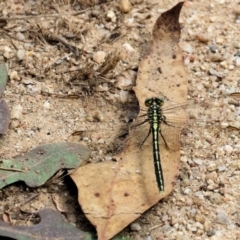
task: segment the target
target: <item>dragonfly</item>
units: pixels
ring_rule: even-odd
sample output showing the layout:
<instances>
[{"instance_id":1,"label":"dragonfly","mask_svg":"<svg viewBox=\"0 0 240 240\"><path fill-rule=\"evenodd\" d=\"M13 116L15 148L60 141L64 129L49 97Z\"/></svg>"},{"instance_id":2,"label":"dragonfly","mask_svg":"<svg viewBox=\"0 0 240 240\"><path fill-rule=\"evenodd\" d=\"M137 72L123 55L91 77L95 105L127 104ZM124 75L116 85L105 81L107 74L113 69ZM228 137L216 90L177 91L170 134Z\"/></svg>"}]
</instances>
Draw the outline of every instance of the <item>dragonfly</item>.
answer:
<instances>
[{"instance_id":1,"label":"dragonfly","mask_svg":"<svg viewBox=\"0 0 240 240\"><path fill-rule=\"evenodd\" d=\"M153 97L145 99L145 105L147 108L147 112L139 117L146 117L146 119L139 123L134 125L134 128L138 126L142 125L149 122L149 129L147 135L140 144L140 149L151 134L152 134L152 143L153 159L156 179L157 185L160 192L164 192L164 176L161 163L160 150L160 144L164 144L167 150L171 150L166 139L162 132L162 126L163 124L171 128L176 128L183 126L187 119L186 114L182 118L182 110L180 115L172 112L177 112L181 109L185 108L189 104L187 103L177 104L163 108L164 103L164 99L160 97ZM165 132L171 135L169 131ZM170 139L169 136L168 134L168 139ZM161 136L161 139L158 137Z\"/></svg>"},{"instance_id":2,"label":"dragonfly","mask_svg":"<svg viewBox=\"0 0 240 240\"><path fill-rule=\"evenodd\" d=\"M224 106L222 100L206 99L196 99L181 103L174 103L171 101L161 97L152 97L145 100L145 104L146 108L145 112L136 119L136 123L132 125L133 131L131 144L137 145L141 148L151 134L152 136L152 150L155 176L157 185L160 192L164 192L165 188L164 178L164 174L161 162L161 145L164 145L167 150L175 151L180 149L180 143L179 138L180 132L187 124L199 128L197 129L208 129L217 128L216 123L218 123L223 114L218 108ZM235 93L230 95L230 97L239 97L240 93ZM199 135L204 131L200 130ZM140 120L144 116L145 120ZM143 133L145 138L142 140ZM141 128L135 128L141 125ZM144 112L144 109L140 110Z\"/></svg>"}]
</instances>

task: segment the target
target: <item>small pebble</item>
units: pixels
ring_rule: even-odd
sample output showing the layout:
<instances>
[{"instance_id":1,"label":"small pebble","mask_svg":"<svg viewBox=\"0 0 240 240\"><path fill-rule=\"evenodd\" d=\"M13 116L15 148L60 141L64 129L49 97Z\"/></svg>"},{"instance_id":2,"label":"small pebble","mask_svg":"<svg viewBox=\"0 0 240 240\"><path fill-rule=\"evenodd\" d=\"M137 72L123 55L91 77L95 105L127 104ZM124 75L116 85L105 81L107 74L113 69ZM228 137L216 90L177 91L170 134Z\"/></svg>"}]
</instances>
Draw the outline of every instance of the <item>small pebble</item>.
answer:
<instances>
[{"instance_id":1,"label":"small pebble","mask_svg":"<svg viewBox=\"0 0 240 240\"><path fill-rule=\"evenodd\" d=\"M11 52L12 52L11 48L10 48L7 46L5 46L3 50L3 56L8 59L11 58Z\"/></svg>"},{"instance_id":2,"label":"small pebble","mask_svg":"<svg viewBox=\"0 0 240 240\"><path fill-rule=\"evenodd\" d=\"M100 138L97 142L97 143L102 144L103 144L105 143L104 139Z\"/></svg>"},{"instance_id":3,"label":"small pebble","mask_svg":"<svg viewBox=\"0 0 240 240\"><path fill-rule=\"evenodd\" d=\"M201 42L206 43L210 41L210 39L208 35L209 34L203 33L198 33L196 36L197 40L199 40Z\"/></svg>"},{"instance_id":4,"label":"small pebble","mask_svg":"<svg viewBox=\"0 0 240 240\"><path fill-rule=\"evenodd\" d=\"M17 59L20 61L24 59L25 55L25 50L23 49L19 49L16 54Z\"/></svg>"},{"instance_id":5,"label":"small pebble","mask_svg":"<svg viewBox=\"0 0 240 240\"><path fill-rule=\"evenodd\" d=\"M168 224L166 224L161 227L161 231L166 232L166 231L170 231L172 227Z\"/></svg>"},{"instance_id":6,"label":"small pebble","mask_svg":"<svg viewBox=\"0 0 240 240\"><path fill-rule=\"evenodd\" d=\"M124 90L131 90L133 82L132 79L124 77L119 77L118 80L115 85L117 88Z\"/></svg>"},{"instance_id":7,"label":"small pebble","mask_svg":"<svg viewBox=\"0 0 240 240\"><path fill-rule=\"evenodd\" d=\"M50 107L50 103L47 101L46 101L43 106L45 109L49 109Z\"/></svg>"},{"instance_id":8,"label":"small pebble","mask_svg":"<svg viewBox=\"0 0 240 240\"><path fill-rule=\"evenodd\" d=\"M213 62L219 62L223 60L223 58L221 54L219 53L212 53L212 51L209 55L209 59Z\"/></svg>"},{"instance_id":9,"label":"small pebble","mask_svg":"<svg viewBox=\"0 0 240 240\"><path fill-rule=\"evenodd\" d=\"M221 128L223 128L223 129L228 127L229 125L229 124L225 122L221 122Z\"/></svg>"},{"instance_id":10,"label":"small pebble","mask_svg":"<svg viewBox=\"0 0 240 240\"><path fill-rule=\"evenodd\" d=\"M106 92L109 91L109 88L107 84L101 84L103 85L100 84L96 86L96 91L102 92Z\"/></svg>"},{"instance_id":11,"label":"small pebble","mask_svg":"<svg viewBox=\"0 0 240 240\"><path fill-rule=\"evenodd\" d=\"M233 151L233 147L229 145L225 145L224 150L225 148L226 155L229 156Z\"/></svg>"},{"instance_id":12,"label":"small pebble","mask_svg":"<svg viewBox=\"0 0 240 240\"><path fill-rule=\"evenodd\" d=\"M136 50L128 43L124 43L122 46L122 48L126 49L128 52L133 52Z\"/></svg>"},{"instance_id":13,"label":"small pebble","mask_svg":"<svg viewBox=\"0 0 240 240\"><path fill-rule=\"evenodd\" d=\"M214 45L210 45L209 48L212 53L216 53L217 51L217 47Z\"/></svg>"},{"instance_id":14,"label":"small pebble","mask_svg":"<svg viewBox=\"0 0 240 240\"><path fill-rule=\"evenodd\" d=\"M231 220L229 218L225 213L221 212L222 213L218 213L217 216L216 222L221 224L224 225L230 225L231 224Z\"/></svg>"},{"instance_id":15,"label":"small pebble","mask_svg":"<svg viewBox=\"0 0 240 240\"><path fill-rule=\"evenodd\" d=\"M201 229L205 228L203 226L200 222L196 222L196 227L200 229Z\"/></svg>"},{"instance_id":16,"label":"small pebble","mask_svg":"<svg viewBox=\"0 0 240 240\"><path fill-rule=\"evenodd\" d=\"M142 229L139 223L132 223L130 226L131 230L134 231L140 231Z\"/></svg>"},{"instance_id":17,"label":"small pebble","mask_svg":"<svg viewBox=\"0 0 240 240\"><path fill-rule=\"evenodd\" d=\"M116 22L116 17L115 13L111 10L110 9L107 13L107 20L112 22Z\"/></svg>"},{"instance_id":18,"label":"small pebble","mask_svg":"<svg viewBox=\"0 0 240 240\"><path fill-rule=\"evenodd\" d=\"M211 228L211 223L212 225L211 221L207 220L205 220L204 224L203 222L205 231L209 231Z\"/></svg>"},{"instance_id":19,"label":"small pebble","mask_svg":"<svg viewBox=\"0 0 240 240\"><path fill-rule=\"evenodd\" d=\"M225 39L221 37L217 37L216 39L216 43L222 43L226 40Z\"/></svg>"},{"instance_id":20,"label":"small pebble","mask_svg":"<svg viewBox=\"0 0 240 240\"><path fill-rule=\"evenodd\" d=\"M217 18L216 16L210 16L210 18L209 18L212 23L215 22L216 22Z\"/></svg>"},{"instance_id":21,"label":"small pebble","mask_svg":"<svg viewBox=\"0 0 240 240\"><path fill-rule=\"evenodd\" d=\"M186 187L190 185L190 180L186 178L184 180L183 178L182 185L182 186Z\"/></svg>"},{"instance_id":22,"label":"small pebble","mask_svg":"<svg viewBox=\"0 0 240 240\"><path fill-rule=\"evenodd\" d=\"M185 42L181 44L181 47L184 52L191 54L193 53L193 49L191 45L189 43Z\"/></svg>"},{"instance_id":23,"label":"small pebble","mask_svg":"<svg viewBox=\"0 0 240 240\"><path fill-rule=\"evenodd\" d=\"M200 214L196 214L195 216L195 220L200 223L204 223L205 221L204 217Z\"/></svg>"},{"instance_id":24,"label":"small pebble","mask_svg":"<svg viewBox=\"0 0 240 240\"><path fill-rule=\"evenodd\" d=\"M120 94L120 100L122 103L126 103L128 101L129 95L129 91L127 91L121 90L119 96Z\"/></svg>"},{"instance_id":25,"label":"small pebble","mask_svg":"<svg viewBox=\"0 0 240 240\"><path fill-rule=\"evenodd\" d=\"M236 212L235 223L239 225L240 225L240 212L238 212L237 214Z\"/></svg>"},{"instance_id":26,"label":"small pebble","mask_svg":"<svg viewBox=\"0 0 240 240\"><path fill-rule=\"evenodd\" d=\"M101 13L99 10L94 10L91 12L91 16L94 17L98 18Z\"/></svg>"},{"instance_id":27,"label":"small pebble","mask_svg":"<svg viewBox=\"0 0 240 240\"><path fill-rule=\"evenodd\" d=\"M32 44L28 43L24 43L24 49L30 51L34 50L33 49L33 48Z\"/></svg>"},{"instance_id":28,"label":"small pebble","mask_svg":"<svg viewBox=\"0 0 240 240\"><path fill-rule=\"evenodd\" d=\"M235 121L231 123L231 127L238 129L240 129L240 121Z\"/></svg>"},{"instance_id":29,"label":"small pebble","mask_svg":"<svg viewBox=\"0 0 240 240\"><path fill-rule=\"evenodd\" d=\"M132 7L132 5L130 1L128 0L122 0L120 1L120 5L119 8L120 6L120 11L123 13L129 13L127 12L131 11Z\"/></svg>"},{"instance_id":30,"label":"small pebble","mask_svg":"<svg viewBox=\"0 0 240 240\"><path fill-rule=\"evenodd\" d=\"M198 165L202 165L202 160L200 159L194 159L193 161Z\"/></svg>"},{"instance_id":31,"label":"small pebble","mask_svg":"<svg viewBox=\"0 0 240 240\"><path fill-rule=\"evenodd\" d=\"M218 168L218 172L224 172L226 170L226 166L219 166Z\"/></svg>"},{"instance_id":32,"label":"small pebble","mask_svg":"<svg viewBox=\"0 0 240 240\"><path fill-rule=\"evenodd\" d=\"M217 155L219 156L223 156L225 153L224 149L222 148L224 147L217 147L216 152Z\"/></svg>"},{"instance_id":33,"label":"small pebble","mask_svg":"<svg viewBox=\"0 0 240 240\"><path fill-rule=\"evenodd\" d=\"M213 229L211 229L207 231L207 236L212 238L210 239L213 240L214 238L210 236L213 236L215 234L215 230ZM216 239L218 239L217 236Z\"/></svg>"},{"instance_id":34,"label":"small pebble","mask_svg":"<svg viewBox=\"0 0 240 240\"><path fill-rule=\"evenodd\" d=\"M9 78L10 76L10 80L14 80L19 81L20 80L20 76L19 76L17 71L13 70L14 71L11 71Z\"/></svg>"},{"instance_id":35,"label":"small pebble","mask_svg":"<svg viewBox=\"0 0 240 240\"><path fill-rule=\"evenodd\" d=\"M213 192L209 197L210 202L214 204L219 204L223 202L222 197L219 193L218 193Z\"/></svg>"},{"instance_id":36,"label":"small pebble","mask_svg":"<svg viewBox=\"0 0 240 240\"><path fill-rule=\"evenodd\" d=\"M189 188L185 188L183 192L184 192L184 194L188 195L191 191L191 189Z\"/></svg>"},{"instance_id":37,"label":"small pebble","mask_svg":"<svg viewBox=\"0 0 240 240\"><path fill-rule=\"evenodd\" d=\"M107 161L111 161L112 160L112 156L105 156L105 160Z\"/></svg>"},{"instance_id":38,"label":"small pebble","mask_svg":"<svg viewBox=\"0 0 240 240\"><path fill-rule=\"evenodd\" d=\"M20 122L16 119L12 119L10 125L10 129L14 129L17 128L20 124Z\"/></svg>"},{"instance_id":39,"label":"small pebble","mask_svg":"<svg viewBox=\"0 0 240 240\"><path fill-rule=\"evenodd\" d=\"M234 57L240 57L240 51L237 51L234 55Z\"/></svg>"},{"instance_id":40,"label":"small pebble","mask_svg":"<svg viewBox=\"0 0 240 240\"><path fill-rule=\"evenodd\" d=\"M235 61L236 66L239 67L240 67L240 57L237 57Z\"/></svg>"},{"instance_id":41,"label":"small pebble","mask_svg":"<svg viewBox=\"0 0 240 240\"><path fill-rule=\"evenodd\" d=\"M104 62L105 61L106 53L103 51L97 51L99 52L95 52L93 55L93 59L96 63L100 64Z\"/></svg>"},{"instance_id":42,"label":"small pebble","mask_svg":"<svg viewBox=\"0 0 240 240\"><path fill-rule=\"evenodd\" d=\"M128 60L130 56L131 57L135 51L135 49L128 43L124 43L122 46L121 50L120 55L121 60Z\"/></svg>"},{"instance_id":43,"label":"small pebble","mask_svg":"<svg viewBox=\"0 0 240 240\"><path fill-rule=\"evenodd\" d=\"M12 108L11 115L11 119L20 119L21 116L23 111L23 107L19 104L17 105L16 105Z\"/></svg>"},{"instance_id":44,"label":"small pebble","mask_svg":"<svg viewBox=\"0 0 240 240\"><path fill-rule=\"evenodd\" d=\"M224 78L225 77L225 73L218 71L214 70L216 69L210 68L209 71L210 74L214 76L217 76L219 78Z\"/></svg>"},{"instance_id":45,"label":"small pebble","mask_svg":"<svg viewBox=\"0 0 240 240\"><path fill-rule=\"evenodd\" d=\"M206 175L206 180L211 180L215 182L216 181L218 176L216 171L212 171L212 172Z\"/></svg>"},{"instance_id":46,"label":"small pebble","mask_svg":"<svg viewBox=\"0 0 240 240\"><path fill-rule=\"evenodd\" d=\"M16 35L16 38L21 41L24 41L25 40L25 36L20 32L19 31Z\"/></svg>"},{"instance_id":47,"label":"small pebble","mask_svg":"<svg viewBox=\"0 0 240 240\"><path fill-rule=\"evenodd\" d=\"M94 111L93 118L99 122L103 122L104 121L104 117L102 112L97 110L95 113Z\"/></svg>"}]
</instances>

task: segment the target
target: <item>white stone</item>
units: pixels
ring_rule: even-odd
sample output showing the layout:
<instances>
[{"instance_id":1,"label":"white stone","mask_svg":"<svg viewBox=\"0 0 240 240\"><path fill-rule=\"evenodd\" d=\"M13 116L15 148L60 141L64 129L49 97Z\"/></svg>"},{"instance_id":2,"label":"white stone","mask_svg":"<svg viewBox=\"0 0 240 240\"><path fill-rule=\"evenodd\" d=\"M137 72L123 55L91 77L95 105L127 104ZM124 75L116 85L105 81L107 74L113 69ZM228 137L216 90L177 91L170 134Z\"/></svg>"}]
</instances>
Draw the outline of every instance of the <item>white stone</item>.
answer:
<instances>
[{"instance_id":1,"label":"white stone","mask_svg":"<svg viewBox=\"0 0 240 240\"><path fill-rule=\"evenodd\" d=\"M240 67L240 57L239 57L238 58L237 57L235 61L236 65L236 66Z\"/></svg>"},{"instance_id":2,"label":"white stone","mask_svg":"<svg viewBox=\"0 0 240 240\"><path fill-rule=\"evenodd\" d=\"M20 32L19 31L16 35L16 38L22 41L25 40L25 36Z\"/></svg>"},{"instance_id":3,"label":"white stone","mask_svg":"<svg viewBox=\"0 0 240 240\"><path fill-rule=\"evenodd\" d=\"M20 78L17 71L13 70L14 71L11 71L9 78L10 76L10 80L15 80L19 81L20 79Z\"/></svg>"},{"instance_id":4,"label":"white stone","mask_svg":"<svg viewBox=\"0 0 240 240\"><path fill-rule=\"evenodd\" d=\"M129 13L127 12L131 11L132 7L132 5L130 1L128 0L121 0L120 3L119 7L121 12L125 13Z\"/></svg>"},{"instance_id":5,"label":"white stone","mask_svg":"<svg viewBox=\"0 0 240 240\"><path fill-rule=\"evenodd\" d=\"M95 52L93 55L93 59L96 63L100 64L104 62L105 61L106 53L103 51L97 51L99 52Z\"/></svg>"},{"instance_id":6,"label":"white stone","mask_svg":"<svg viewBox=\"0 0 240 240\"><path fill-rule=\"evenodd\" d=\"M17 59L20 61L24 59L25 55L25 50L23 49L19 49L16 54Z\"/></svg>"},{"instance_id":7,"label":"white stone","mask_svg":"<svg viewBox=\"0 0 240 240\"><path fill-rule=\"evenodd\" d=\"M126 103L128 101L129 93L128 91L121 90L120 93L120 100L122 103Z\"/></svg>"},{"instance_id":8,"label":"white stone","mask_svg":"<svg viewBox=\"0 0 240 240\"><path fill-rule=\"evenodd\" d=\"M107 19L111 21L112 22L116 22L116 17L115 13L111 10L110 9L107 13Z\"/></svg>"},{"instance_id":9,"label":"white stone","mask_svg":"<svg viewBox=\"0 0 240 240\"><path fill-rule=\"evenodd\" d=\"M16 105L12 108L11 115L11 119L20 119L21 116L23 111L23 107L19 104L17 105Z\"/></svg>"},{"instance_id":10,"label":"white stone","mask_svg":"<svg viewBox=\"0 0 240 240\"><path fill-rule=\"evenodd\" d=\"M132 223L130 226L131 230L134 231L140 231L142 229L139 223Z\"/></svg>"},{"instance_id":11,"label":"white stone","mask_svg":"<svg viewBox=\"0 0 240 240\"><path fill-rule=\"evenodd\" d=\"M47 101L46 101L43 106L45 109L49 109L50 107L50 103Z\"/></svg>"}]
</instances>

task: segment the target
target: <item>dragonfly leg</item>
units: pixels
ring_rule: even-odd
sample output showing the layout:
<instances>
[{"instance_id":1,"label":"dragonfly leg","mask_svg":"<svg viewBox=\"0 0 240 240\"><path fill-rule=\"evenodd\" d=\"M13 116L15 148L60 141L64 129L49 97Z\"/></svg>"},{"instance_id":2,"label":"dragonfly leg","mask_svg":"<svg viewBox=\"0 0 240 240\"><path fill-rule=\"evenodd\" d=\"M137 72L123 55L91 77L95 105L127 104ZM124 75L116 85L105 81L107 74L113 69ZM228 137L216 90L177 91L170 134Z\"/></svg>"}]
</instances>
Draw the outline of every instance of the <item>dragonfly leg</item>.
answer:
<instances>
[{"instance_id":1,"label":"dragonfly leg","mask_svg":"<svg viewBox=\"0 0 240 240\"><path fill-rule=\"evenodd\" d=\"M166 149L169 150L170 150L170 149L164 137L165 136L163 136L161 131L159 131L162 138L165 144Z\"/></svg>"},{"instance_id":2,"label":"dragonfly leg","mask_svg":"<svg viewBox=\"0 0 240 240\"><path fill-rule=\"evenodd\" d=\"M166 117L164 116L162 116L161 122L162 122L167 125L173 127L177 128L177 127L168 123Z\"/></svg>"},{"instance_id":3,"label":"dragonfly leg","mask_svg":"<svg viewBox=\"0 0 240 240\"><path fill-rule=\"evenodd\" d=\"M149 120L147 119L142 122L138 124L132 126L135 127L139 126L147 122L149 122Z\"/></svg>"},{"instance_id":4,"label":"dragonfly leg","mask_svg":"<svg viewBox=\"0 0 240 240\"><path fill-rule=\"evenodd\" d=\"M151 133L151 128L149 128L149 131L147 135L140 145L140 149L142 147L144 143Z\"/></svg>"}]
</instances>

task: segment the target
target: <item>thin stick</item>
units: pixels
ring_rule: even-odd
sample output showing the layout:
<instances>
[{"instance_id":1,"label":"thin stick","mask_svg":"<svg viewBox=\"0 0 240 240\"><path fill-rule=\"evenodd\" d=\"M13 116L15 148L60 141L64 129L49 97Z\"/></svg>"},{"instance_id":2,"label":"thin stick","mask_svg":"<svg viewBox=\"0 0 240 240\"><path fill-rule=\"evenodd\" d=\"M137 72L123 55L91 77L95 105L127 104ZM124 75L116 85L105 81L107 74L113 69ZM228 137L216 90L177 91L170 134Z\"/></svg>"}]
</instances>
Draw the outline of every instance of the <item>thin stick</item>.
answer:
<instances>
[{"instance_id":1,"label":"thin stick","mask_svg":"<svg viewBox=\"0 0 240 240\"><path fill-rule=\"evenodd\" d=\"M33 200L35 198L39 196L41 194L37 193L32 196L23 201L20 205L21 207L26 204Z\"/></svg>"},{"instance_id":2,"label":"thin stick","mask_svg":"<svg viewBox=\"0 0 240 240\"><path fill-rule=\"evenodd\" d=\"M0 167L0 170L10 171L19 172L26 172L28 171L20 169L12 168L8 168Z\"/></svg>"},{"instance_id":3,"label":"thin stick","mask_svg":"<svg viewBox=\"0 0 240 240\"><path fill-rule=\"evenodd\" d=\"M159 225L156 225L150 228L149 231L153 230L154 229L162 226L162 224L157 224Z\"/></svg>"},{"instance_id":4,"label":"thin stick","mask_svg":"<svg viewBox=\"0 0 240 240\"><path fill-rule=\"evenodd\" d=\"M14 36L13 36L6 31L4 30L2 31L0 31L0 33L6 34L6 35L15 40L26 43L31 43L31 41L21 40Z\"/></svg>"},{"instance_id":5,"label":"thin stick","mask_svg":"<svg viewBox=\"0 0 240 240\"><path fill-rule=\"evenodd\" d=\"M93 9L91 8L87 8L87 9L80 11L72 13L62 14L53 14L37 15L33 15L25 16L27 15L22 16L10 17L2 17L1 16L0 21L3 20L1 21L8 20L20 20L33 18L37 18L42 17L42 18L55 17L62 17L66 15L66 16L73 15L71 16L76 16L80 14L85 13L87 11Z\"/></svg>"}]
</instances>

